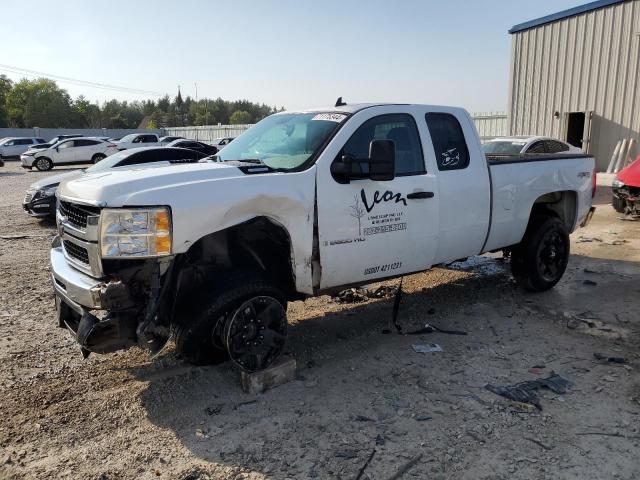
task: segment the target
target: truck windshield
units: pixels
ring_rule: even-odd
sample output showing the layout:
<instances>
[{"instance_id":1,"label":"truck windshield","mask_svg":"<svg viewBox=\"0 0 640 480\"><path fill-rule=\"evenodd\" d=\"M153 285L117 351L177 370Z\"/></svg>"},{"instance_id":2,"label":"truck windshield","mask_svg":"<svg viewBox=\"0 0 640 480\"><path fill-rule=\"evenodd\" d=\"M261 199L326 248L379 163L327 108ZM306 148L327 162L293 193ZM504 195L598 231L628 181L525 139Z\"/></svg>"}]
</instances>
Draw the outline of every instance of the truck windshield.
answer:
<instances>
[{"instance_id":1,"label":"truck windshield","mask_svg":"<svg viewBox=\"0 0 640 480\"><path fill-rule=\"evenodd\" d=\"M259 160L271 168L289 170L298 168L311 158L348 116L343 113L326 112L322 113L292 113L274 114L261 121L234 140L218 152L217 157L219 161Z\"/></svg>"},{"instance_id":2,"label":"truck windshield","mask_svg":"<svg viewBox=\"0 0 640 480\"><path fill-rule=\"evenodd\" d=\"M502 141L490 141L483 144L482 147L485 154L519 154L526 143L524 142Z\"/></svg>"}]
</instances>

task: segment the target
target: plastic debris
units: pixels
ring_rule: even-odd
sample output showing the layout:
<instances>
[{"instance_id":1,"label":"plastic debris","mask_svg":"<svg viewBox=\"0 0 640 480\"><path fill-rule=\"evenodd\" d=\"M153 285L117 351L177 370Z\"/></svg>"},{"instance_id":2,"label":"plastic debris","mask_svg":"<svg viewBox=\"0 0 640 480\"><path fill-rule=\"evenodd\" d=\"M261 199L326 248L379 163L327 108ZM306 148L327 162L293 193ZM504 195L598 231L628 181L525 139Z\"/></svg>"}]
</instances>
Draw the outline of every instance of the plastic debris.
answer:
<instances>
[{"instance_id":1,"label":"plastic debris","mask_svg":"<svg viewBox=\"0 0 640 480\"><path fill-rule=\"evenodd\" d=\"M618 364L625 364L627 363L627 359L623 357L608 356L608 355L597 352L593 354L596 359Z\"/></svg>"},{"instance_id":2,"label":"plastic debris","mask_svg":"<svg viewBox=\"0 0 640 480\"><path fill-rule=\"evenodd\" d=\"M495 386L488 383L484 388L496 394L517 402L533 405L540 410L542 410L536 391L541 388L546 388L556 393L561 394L566 393L571 386L571 382L556 373L552 373L549 377L545 378L521 382L517 384L509 386Z\"/></svg>"},{"instance_id":3,"label":"plastic debris","mask_svg":"<svg viewBox=\"0 0 640 480\"><path fill-rule=\"evenodd\" d=\"M415 352L420 353L424 353L439 352L443 351L441 347L437 344L413 344L412 347Z\"/></svg>"}]
</instances>

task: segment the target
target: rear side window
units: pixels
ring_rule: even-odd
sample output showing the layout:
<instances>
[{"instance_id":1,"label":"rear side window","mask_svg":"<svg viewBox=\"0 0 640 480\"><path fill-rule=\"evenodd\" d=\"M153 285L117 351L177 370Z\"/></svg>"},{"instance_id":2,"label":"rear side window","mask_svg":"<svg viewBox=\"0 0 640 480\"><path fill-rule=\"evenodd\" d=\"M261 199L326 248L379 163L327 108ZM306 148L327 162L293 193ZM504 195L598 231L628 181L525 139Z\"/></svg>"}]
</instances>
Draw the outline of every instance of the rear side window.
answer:
<instances>
[{"instance_id":1,"label":"rear side window","mask_svg":"<svg viewBox=\"0 0 640 480\"><path fill-rule=\"evenodd\" d=\"M569 146L563 143L557 141L551 140L547 140L546 142L545 140L546 148L548 153L558 153L565 152L569 151Z\"/></svg>"},{"instance_id":2,"label":"rear side window","mask_svg":"<svg viewBox=\"0 0 640 480\"><path fill-rule=\"evenodd\" d=\"M96 145L102 142L94 140L81 139L83 140L75 140L75 146L87 146Z\"/></svg>"},{"instance_id":3,"label":"rear side window","mask_svg":"<svg viewBox=\"0 0 640 480\"><path fill-rule=\"evenodd\" d=\"M33 143L31 139L18 139L14 141L14 145L29 145Z\"/></svg>"},{"instance_id":4,"label":"rear side window","mask_svg":"<svg viewBox=\"0 0 640 480\"><path fill-rule=\"evenodd\" d=\"M118 167L132 165L148 163L159 161L157 150L146 150L146 151L134 153L116 165Z\"/></svg>"},{"instance_id":5,"label":"rear side window","mask_svg":"<svg viewBox=\"0 0 640 480\"><path fill-rule=\"evenodd\" d=\"M150 143L157 142L157 137L153 135L143 135L142 138L141 142L144 143Z\"/></svg>"},{"instance_id":6,"label":"rear side window","mask_svg":"<svg viewBox=\"0 0 640 480\"><path fill-rule=\"evenodd\" d=\"M189 150L185 150L172 149L168 150L163 150L159 151L159 161L169 161L191 159L199 159L200 155L196 152Z\"/></svg>"},{"instance_id":7,"label":"rear side window","mask_svg":"<svg viewBox=\"0 0 640 480\"><path fill-rule=\"evenodd\" d=\"M36 143L43 144L41 143L46 143L46 141L45 140L41 138L37 138L36 141Z\"/></svg>"},{"instance_id":8,"label":"rear side window","mask_svg":"<svg viewBox=\"0 0 640 480\"><path fill-rule=\"evenodd\" d=\"M538 141L534 143L527 149L526 153L534 153L538 154L543 153L547 153L546 147L544 141Z\"/></svg>"},{"instance_id":9,"label":"rear side window","mask_svg":"<svg viewBox=\"0 0 640 480\"><path fill-rule=\"evenodd\" d=\"M426 121L432 141L436 157L437 164L440 171L463 169L469 165L469 152L463 132L459 122L455 116L447 113L432 112L425 115Z\"/></svg>"}]
</instances>

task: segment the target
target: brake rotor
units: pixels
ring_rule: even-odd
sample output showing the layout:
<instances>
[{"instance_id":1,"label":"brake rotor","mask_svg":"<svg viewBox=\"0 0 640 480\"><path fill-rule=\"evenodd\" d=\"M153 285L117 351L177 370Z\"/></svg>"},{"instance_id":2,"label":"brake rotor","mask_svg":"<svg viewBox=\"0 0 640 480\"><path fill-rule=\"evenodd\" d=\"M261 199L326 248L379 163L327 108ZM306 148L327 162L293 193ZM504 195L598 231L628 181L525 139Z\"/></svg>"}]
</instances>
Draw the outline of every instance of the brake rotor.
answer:
<instances>
[{"instance_id":1,"label":"brake rotor","mask_svg":"<svg viewBox=\"0 0 640 480\"><path fill-rule=\"evenodd\" d=\"M273 297L265 296L258 296L245 301L225 323L223 339L231 360L244 370L251 372L262 370L271 365L283 351L285 345L287 324L286 311L280 302Z\"/></svg>"}]
</instances>

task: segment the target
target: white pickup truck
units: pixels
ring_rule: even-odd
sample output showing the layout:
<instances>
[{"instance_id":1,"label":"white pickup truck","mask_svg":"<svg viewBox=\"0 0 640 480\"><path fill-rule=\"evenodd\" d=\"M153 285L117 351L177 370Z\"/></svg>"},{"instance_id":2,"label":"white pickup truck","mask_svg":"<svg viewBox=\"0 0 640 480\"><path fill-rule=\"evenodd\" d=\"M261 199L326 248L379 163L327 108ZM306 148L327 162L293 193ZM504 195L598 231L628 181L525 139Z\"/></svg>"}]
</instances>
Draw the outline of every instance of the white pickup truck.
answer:
<instances>
[{"instance_id":1,"label":"white pickup truck","mask_svg":"<svg viewBox=\"0 0 640 480\"><path fill-rule=\"evenodd\" d=\"M417 272L473 255L502 250L510 253L513 274L527 290L548 290L561 279L569 259L569 233L590 220L595 182L594 158L584 155L525 155L486 158L469 113L459 108L397 104L338 105L334 107L271 115L241 135L210 160L123 171L100 172L62 183L57 193L59 234L51 251L51 268L60 326L71 329L84 352L106 353L138 344L156 354L172 336L183 359L200 365L228 357L248 372L266 368L282 351L287 332L286 301Z\"/></svg>"}]
</instances>

